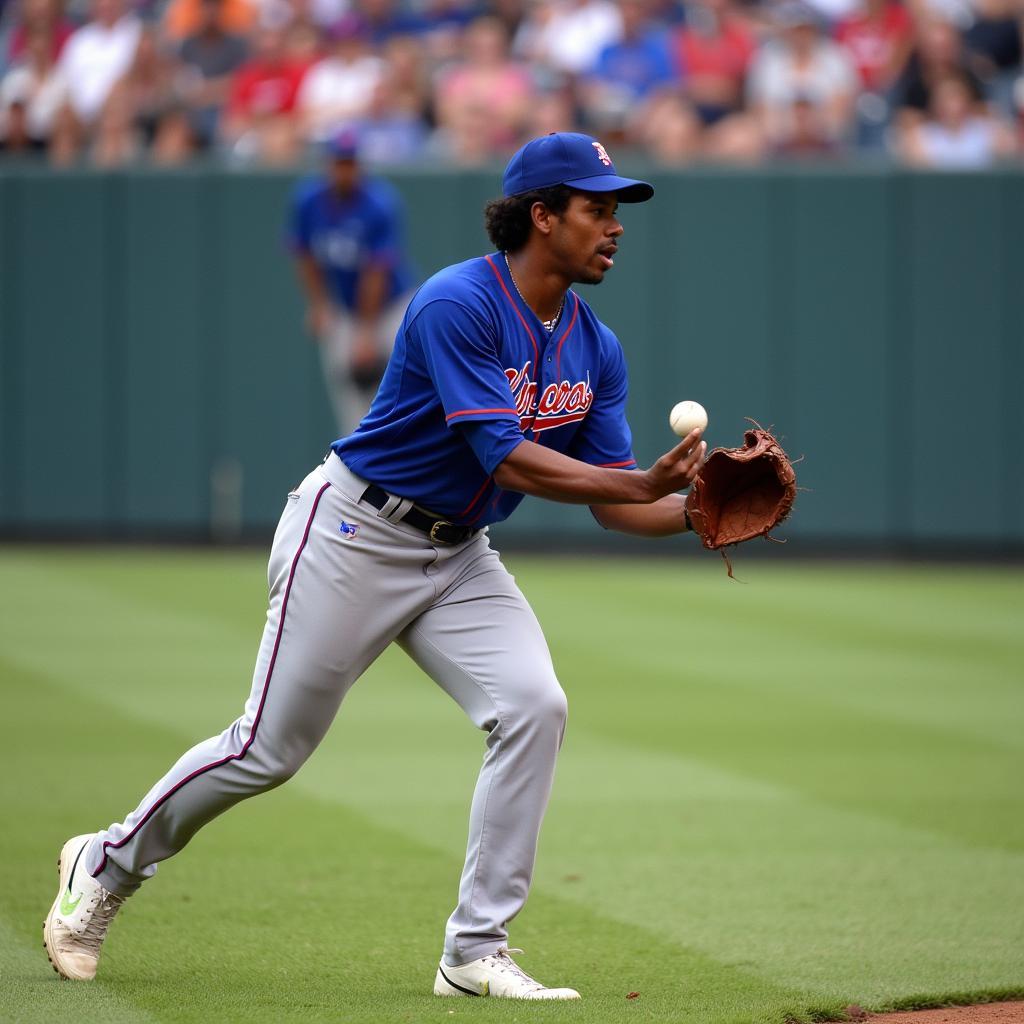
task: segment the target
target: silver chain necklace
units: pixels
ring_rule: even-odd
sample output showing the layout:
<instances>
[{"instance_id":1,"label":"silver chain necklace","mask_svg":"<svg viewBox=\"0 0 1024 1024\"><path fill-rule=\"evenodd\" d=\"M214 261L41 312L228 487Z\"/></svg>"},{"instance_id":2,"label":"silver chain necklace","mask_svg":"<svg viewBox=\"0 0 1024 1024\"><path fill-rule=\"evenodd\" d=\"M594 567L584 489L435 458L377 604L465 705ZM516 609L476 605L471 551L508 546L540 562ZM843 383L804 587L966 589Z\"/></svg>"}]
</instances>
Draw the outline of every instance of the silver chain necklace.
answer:
<instances>
[{"instance_id":1,"label":"silver chain necklace","mask_svg":"<svg viewBox=\"0 0 1024 1024\"><path fill-rule=\"evenodd\" d=\"M559 307L555 315L549 320L545 321L541 321L542 325L547 333L552 333L556 326L559 320L563 310L565 302L565 295L563 294ZM528 308L532 308L523 295L517 283L511 268L507 252L505 252L504 257L509 274L513 284L522 301Z\"/></svg>"}]
</instances>

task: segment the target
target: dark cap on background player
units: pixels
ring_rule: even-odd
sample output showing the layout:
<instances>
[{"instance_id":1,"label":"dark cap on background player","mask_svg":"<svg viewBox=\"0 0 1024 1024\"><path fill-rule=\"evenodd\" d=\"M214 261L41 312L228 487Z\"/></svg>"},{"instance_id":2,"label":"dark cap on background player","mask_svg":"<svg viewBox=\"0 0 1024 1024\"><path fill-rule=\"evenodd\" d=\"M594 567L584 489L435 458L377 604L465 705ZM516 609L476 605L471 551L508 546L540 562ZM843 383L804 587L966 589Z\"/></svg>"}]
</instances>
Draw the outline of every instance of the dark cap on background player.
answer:
<instances>
[{"instance_id":1,"label":"dark cap on background player","mask_svg":"<svg viewBox=\"0 0 1024 1024\"><path fill-rule=\"evenodd\" d=\"M334 189L343 195L351 194L357 186L360 178L359 160L360 150L360 140L358 132L354 128L346 127L337 132L325 143L324 150L328 165L327 172Z\"/></svg>"},{"instance_id":2,"label":"dark cap on background player","mask_svg":"<svg viewBox=\"0 0 1024 1024\"><path fill-rule=\"evenodd\" d=\"M654 189L649 183L619 176L604 146L593 137L580 133L558 132L532 140L515 153L507 165L503 178L503 196L510 197L562 184L581 191L602 192L615 192L620 202L631 203L647 201L653 197Z\"/></svg>"},{"instance_id":3,"label":"dark cap on background player","mask_svg":"<svg viewBox=\"0 0 1024 1024\"><path fill-rule=\"evenodd\" d=\"M332 136L325 145L325 152L330 159L337 160L354 160L358 159L360 147L360 140L358 131L352 127L346 127L341 129Z\"/></svg>"}]
</instances>

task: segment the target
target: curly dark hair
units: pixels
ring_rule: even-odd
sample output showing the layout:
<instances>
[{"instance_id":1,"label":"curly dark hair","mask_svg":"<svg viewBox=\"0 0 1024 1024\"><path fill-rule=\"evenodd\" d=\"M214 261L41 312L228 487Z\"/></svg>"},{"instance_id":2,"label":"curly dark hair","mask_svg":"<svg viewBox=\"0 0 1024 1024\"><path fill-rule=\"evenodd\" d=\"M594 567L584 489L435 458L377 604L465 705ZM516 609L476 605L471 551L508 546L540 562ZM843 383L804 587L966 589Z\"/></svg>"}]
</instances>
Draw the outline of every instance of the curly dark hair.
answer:
<instances>
[{"instance_id":1,"label":"curly dark hair","mask_svg":"<svg viewBox=\"0 0 1024 1024\"><path fill-rule=\"evenodd\" d=\"M540 202L557 217L565 212L575 190L565 185L555 185L514 196L491 200L486 204L484 213L486 231L495 249L513 253L522 248L528 240L532 226L531 210L534 203Z\"/></svg>"}]
</instances>

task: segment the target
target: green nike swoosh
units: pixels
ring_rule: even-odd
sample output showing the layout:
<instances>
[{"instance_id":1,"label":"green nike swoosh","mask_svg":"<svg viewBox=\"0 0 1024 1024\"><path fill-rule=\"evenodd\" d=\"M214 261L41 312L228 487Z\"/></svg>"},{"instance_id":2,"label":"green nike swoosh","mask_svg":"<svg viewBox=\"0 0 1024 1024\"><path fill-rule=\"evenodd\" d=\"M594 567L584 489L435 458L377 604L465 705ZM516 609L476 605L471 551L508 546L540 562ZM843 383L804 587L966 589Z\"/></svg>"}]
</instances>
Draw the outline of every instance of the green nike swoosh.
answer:
<instances>
[{"instance_id":1,"label":"green nike swoosh","mask_svg":"<svg viewBox=\"0 0 1024 1024\"><path fill-rule=\"evenodd\" d=\"M73 914L81 900L83 894L79 893L77 897L73 902L71 899L71 885L80 860L88 844L81 845L68 878L68 885L66 890L62 895L60 906L60 912L65 915L69 915Z\"/></svg>"},{"instance_id":2,"label":"green nike swoosh","mask_svg":"<svg viewBox=\"0 0 1024 1024\"><path fill-rule=\"evenodd\" d=\"M83 894L79 894L77 898L72 902L70 898L71 893L68 891L63 893L60 905L60 910L62 914L67 915L73 914L81 900Z\"/></svg>"}]
</instances>

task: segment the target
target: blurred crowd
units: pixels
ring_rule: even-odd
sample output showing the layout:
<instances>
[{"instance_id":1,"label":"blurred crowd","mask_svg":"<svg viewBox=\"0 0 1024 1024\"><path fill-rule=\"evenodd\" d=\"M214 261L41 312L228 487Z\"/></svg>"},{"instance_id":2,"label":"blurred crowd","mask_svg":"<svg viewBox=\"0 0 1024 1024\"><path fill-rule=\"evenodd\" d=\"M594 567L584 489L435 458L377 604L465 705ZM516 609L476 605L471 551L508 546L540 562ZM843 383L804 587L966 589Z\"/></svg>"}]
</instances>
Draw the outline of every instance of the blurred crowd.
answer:
<instances>
[{"instance_id":1,"label":"blurred crowd","mask_svg":"<svg viewBox=\"0 0 1024 1024\"><path fill-rule=\"evenodd\" d=\"M0 158L31 153L58 164L182 163L202 154L241 165L290 165L303 162L341 127L359 131L362 155L377 165L475 165L502 160L525 138L557 130L585 130L621 152L629 148L667 167L700 160L749 164L776 158L882 157L922 166L975 169L1024 154L1024 72L1022 68L1022 0L287 0L0 0Z\"/></svg>"}]
</instances>

